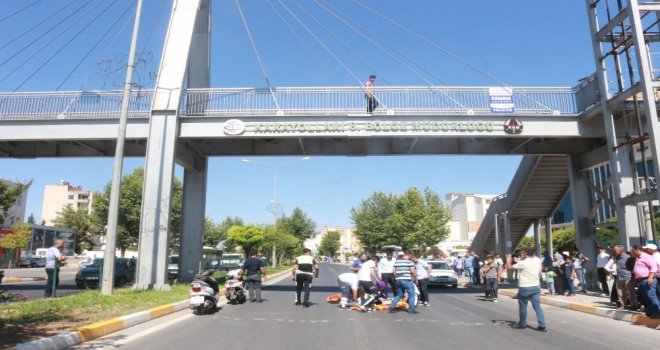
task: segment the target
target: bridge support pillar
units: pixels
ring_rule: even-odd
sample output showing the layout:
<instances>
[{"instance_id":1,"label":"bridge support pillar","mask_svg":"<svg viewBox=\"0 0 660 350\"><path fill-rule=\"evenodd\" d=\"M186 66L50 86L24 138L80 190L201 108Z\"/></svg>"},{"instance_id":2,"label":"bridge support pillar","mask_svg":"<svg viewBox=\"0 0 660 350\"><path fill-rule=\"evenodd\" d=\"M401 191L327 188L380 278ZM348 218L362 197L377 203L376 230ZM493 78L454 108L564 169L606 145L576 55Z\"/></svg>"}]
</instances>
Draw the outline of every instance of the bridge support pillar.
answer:
<instances>
[{"instance_id":1,"label":"bridge support pillar","mask_svg":"<svg viewBox=\"0 0 660 350\"><path fill-rule=\"evenodd\" d=\"M577 157L573 156L567 156L568 172L574 222L576 245L580 252L591 259L588 263L583 266L588 286L595 286L597 280L595 264L596 260L596 253L595 249L596 245L592 237L595 233L593 227L592 216L590 212L593 207L592 202L592 195L589 187L587 183L590 181L583 172L579 171L579 163Z\"/></svg>"},{"instance_id":2,"label":"bridge support pillar","mask_svg":"<svg viewBox=\"0 0 660 350\"><path fill-rule=\"evenodd\" d=\"M540 258L542 257L542 251L540 229L540 220L536 219L533 224L535 247L536 256Z\"/></svg>"},{"instance_id":3,"label":"bridge support pillar","mask_svg":"<svg viewBox=\"0 0 660 350\"><path fill-rule=\"evenodd\" d=\"M546 251L549 256L552 257L554 253L553 248L553 243L552 238L553 240L552 229L552 217L548 217L544 219L545 225L546 247Z\"/></svg>"},{"instance_id":4,"label":"bridge support pillar","mask_svg":"<svg viewBox=\"0 0 660 350\"><path fill-rule=\"evenodd\" d=\"M202 258L203 244L203 237L205 225L205 212L207 181L207 167L208 161L206 157L196 159L197 170L189 169L184 169L183 198L183 202L181 224L181 231L179 255L179 266L177 278L179 282L191 282L196 274L200 271Z\"/></svg>"},{"instance_id":5,"label":"bridge support pillar","mask_svg":"<svg viewBox=\"0 0 660 350\"><path fill-rule=\"evenodd\" d=\"M204 26L196 26L200 11L209 14L208 0L175 0L173 6L153 97L147 146L139 247L139 266L137 274L135 289L146 289L167 290L170 288L167 279L168 245L172 188L178 133L178 115L183 95L184 81L188 75L199 77L199 72L188 72L188 65L193 39L198 47L202 45L207 37L203 35L195 37L195 33ZM202 187L193 181L189 186L198 190Z\"/></svg>"},{"instance_id":6,"label":"bridge support pillar","mask_svg":"<svg viewBox=\"0 0 660 350\"><path fill-rule=\"evenodd\" d=\"M176 111L168 111L158 112L154 111L151 118L145 165L142 210L140 224L139 255L139 266L136 279L135 289L146 289L169 290L170 287L167 280L168 234L171 217L171 208L172 186L174 175L174 165L176 142L178 134L178 123Z\"/></svg>"}]
</instances>

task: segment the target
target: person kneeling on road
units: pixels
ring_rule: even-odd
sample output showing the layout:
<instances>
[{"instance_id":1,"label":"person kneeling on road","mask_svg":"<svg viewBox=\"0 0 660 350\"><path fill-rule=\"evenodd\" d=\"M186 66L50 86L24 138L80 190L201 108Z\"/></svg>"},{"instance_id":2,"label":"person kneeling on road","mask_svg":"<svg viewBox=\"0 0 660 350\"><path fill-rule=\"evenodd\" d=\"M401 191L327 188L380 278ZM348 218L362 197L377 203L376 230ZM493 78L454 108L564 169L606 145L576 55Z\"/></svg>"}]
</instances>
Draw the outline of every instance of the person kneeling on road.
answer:
<instances>
[{"instance_id":1,"label":"person kneeling on road","mask_svg":"<svg viewBox=\"0 0 660 350\"><path fill-rule=\"evenodd\" d=\"M373 309L374 302L378 293L374 285L373 280L379 281L378 275L376 269L376 262L377 256L372 256L372 259L368 260L366 254L361 254L360 259L363 263L357 274L359 282L359 288L361 296L361 301L356 305L364 311L369 311Z\"/></svg>"},{"instance_id":2,"label":"person kneeling on road","mask_svg":"<svg viewBox=\"0 0 660 350\"><path fill-rule=\"evenodd\" d=\"M340 302L340 306L343 310L347 307L347 303L349 299L353 301L357 301L358 289L358 277L356 273L350 272L339 274L337 281L340 289L341 289L342 295Z\"/></svg>"}]
</instances>

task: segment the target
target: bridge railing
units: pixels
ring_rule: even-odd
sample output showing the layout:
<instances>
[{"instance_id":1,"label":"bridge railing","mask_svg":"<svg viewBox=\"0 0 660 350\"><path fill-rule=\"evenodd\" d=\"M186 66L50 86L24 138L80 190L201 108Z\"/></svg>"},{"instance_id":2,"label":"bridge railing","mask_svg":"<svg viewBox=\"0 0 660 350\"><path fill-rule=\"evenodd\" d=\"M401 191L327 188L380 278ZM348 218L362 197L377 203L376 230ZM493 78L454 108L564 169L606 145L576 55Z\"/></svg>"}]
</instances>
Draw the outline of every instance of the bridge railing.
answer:
<instances>
[{"instance_id":1,"label":"bridge railing","mask_svg":"<svg viewBox=\"0 0 660 350\"><path fill-rule=\"evenodd\" d=\"M0 119L36 120L43 119L89 119L118 118L122 101L122 92L117 90L108 90L107 91L55 92L0 93ZM150 113L152 96L153 92L150 90L132 91L129 107L129 117L148 117Z\"/></svg>"},{"instance_id":2,"label":"bridge railing","mask_svg":"<svg viewBox=\"0 0 660 350\"><path fill-rule=\"evenodd\" d=\"M297 88L287 88L265 89L243 88L190 89L186 91L183 114L193 116L249 116L272 115L333 115L362 114L366 112L366 104L365 91L359 87L349 88L345 87ZM377 87L374 94L379 104L376 113L400 115L443 115L467 114L492 115L490 89L482 87ZM510 88L516 114L537 114L574 115L578 114L575 98L575 90L571 88Z\"/></svg>"},{"instance_id":3,"label":"bridge railing","mask_svg":"<svg viewBox=\"0 0 660 350\"><path fill-rule=\"evenodd\" d=\"M182 116L221 116L225 117L274 116L324 116L362 114L366 112L365 91L359 87L320 87L316 88L298 87L272 89L234 88L190 89L185 92L181 107ZM121 91L106 91L5 93L0 93L0 119L22 119L26 120L43 119L87 119L118 118L121 105ZM478 87L376 87L375 96L379 104L375 114L408 115L487 115L496 114L491 109L491 97L488 88ZM577 115L579 111L576 105L575 90L571 88L510 88L515 114L528 115ZM132 91L129 109L129 118L143 118L149 116L153 94L152 90Z\"/></svg>"}]
</instances>

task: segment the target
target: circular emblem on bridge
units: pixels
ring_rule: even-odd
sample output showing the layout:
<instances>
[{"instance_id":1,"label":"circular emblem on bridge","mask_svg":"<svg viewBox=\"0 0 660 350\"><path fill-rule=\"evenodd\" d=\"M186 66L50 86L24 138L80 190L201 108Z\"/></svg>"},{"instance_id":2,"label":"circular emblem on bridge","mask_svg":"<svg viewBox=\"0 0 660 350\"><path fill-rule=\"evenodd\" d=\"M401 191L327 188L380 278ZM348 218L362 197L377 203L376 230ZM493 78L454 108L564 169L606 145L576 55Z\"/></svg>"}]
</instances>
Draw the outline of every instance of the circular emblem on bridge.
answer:
<instances>
[{"instance_id":1,"label":"circular emblem on bridge","mask_svg":"<svg viewBox=\"0 0 660 350\"><path fill-rule=\"evenodd\" d=\"M230 135L239 135L243 133L244 133L246 127L244 122L238 119L230 119L224 123L223 130L225 134Z\"/></svg>"},{"instance_id":2,"label":"circular emblem on bridge","mask_svg":"<svg viewBox=\"0 0 660 350\"><path fill-rule=\"evenodd\" d=\"M522 133L523 129L523 123L519 119L513 118L511 118L504 122L504 131L508 134L518 134Z\"/></svg>"}]
</instances>

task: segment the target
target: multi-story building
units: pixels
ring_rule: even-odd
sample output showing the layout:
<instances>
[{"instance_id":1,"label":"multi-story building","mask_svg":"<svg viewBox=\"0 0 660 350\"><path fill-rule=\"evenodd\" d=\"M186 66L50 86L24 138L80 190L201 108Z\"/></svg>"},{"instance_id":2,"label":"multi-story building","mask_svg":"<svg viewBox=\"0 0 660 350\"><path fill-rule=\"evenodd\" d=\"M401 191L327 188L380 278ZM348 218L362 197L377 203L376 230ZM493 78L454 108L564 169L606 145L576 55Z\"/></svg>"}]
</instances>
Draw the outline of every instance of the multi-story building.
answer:
<instances>
[{"instance_id":1,"label":"multi-story building","mask_svg":"<svg viewBox=\"0 0 660 350\"><path fill-rule=\"evenodd\" d=\"M497 195L483 195L468 193L448 193L445 198L447 208L451 211L452 218L449 223L450 233L449 237L438 245L439 248L448 253L460 251L459 247L465 246L469 246L474 238L489 207L493 199Z\"/></svg>"},{"instance_id":2,"label":"multi-story building","mask_svg":"<svg viewBox=\"0 0 660 350\"><path fill-rule=\"evenodd\" d=\"M27 199L28 190L26 189L17 199L15 203L9 209L5 215L6 216L4 222L0 226L0 228L8 228L17 223L23 223L24 221L26 209ZM0 179L0 183L1 182L10 186L10 187L14 187L18 185L17 183L6 180Z\"/></svg>"},{"instance_id":3,"label":"multi-story building","mask_svg":"<svg viewBox=\"0 0 660 350\"><path fill-rule=\"evenodd\" d=\"M67 181L61 181L54 185L45 185L42 213L42 220L44 220L46 225L54 226L54 220L59 212L67 205L71 205L74 209L86 211L87 213L91 214L93 210L92 206L96 193L94 192L83 190L81 186L71 186Z\"/></svg>"},{"instance_id":4,"label":"multi-story building","mask_svg":"<svg viewBox=\"0 0 660 350\"><path fill-rule=\"evenodd\" d=\"M322 240L328 232L332 232L335 231L339 233L340 239L339 257L341 261L345 261L347 257L360 252L362 247L352 228L344 227L334 227L324 226L316 236L304 242L304 246L312 250L315 255L317 252Z\"/></svg>"}]
</instances>

